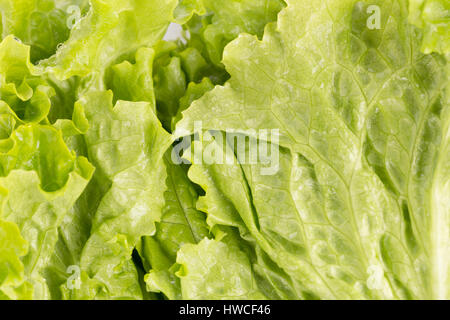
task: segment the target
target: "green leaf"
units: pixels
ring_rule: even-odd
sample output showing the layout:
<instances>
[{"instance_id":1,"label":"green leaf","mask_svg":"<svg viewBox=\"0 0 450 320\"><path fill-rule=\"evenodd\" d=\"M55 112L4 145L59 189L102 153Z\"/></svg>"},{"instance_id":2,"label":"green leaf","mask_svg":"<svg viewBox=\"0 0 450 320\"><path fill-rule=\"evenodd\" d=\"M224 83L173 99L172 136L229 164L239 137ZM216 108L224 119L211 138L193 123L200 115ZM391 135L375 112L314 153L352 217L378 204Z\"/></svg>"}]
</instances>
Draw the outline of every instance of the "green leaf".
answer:
<instances>
[{"instance_id":1,"label":"green leaf","mask_svg":"<svg viewBox=\"0 0 450 320\"><path fill-rule=\"evenodd\" d=\"M88 0L4 0L0 0L0 10L2 14L2 39L9 35L13 35L31 47L31 61L34 63L42 59L48 58L55 53L58 45L68 39L70 31L72 20L79 19L86 10L89 4Z\"/></svg>"},{"instance_id":2,"label":"green leaf","mask_svg":"<svg viewBox=\"0 0 450 320\"><path fill-rule=\"evenodd\" d=\"M171 157L172 149L169 149L165 157L165 162L167 170L167 176L166 181L167 189L164 194L164 199L165 203L162 210L161 221L157 223L157 230L154 236L144 238L139 248L139 251L144 260L144 265L150 272L145 279L148 287L151 291L162 292L170 299L174 299L181 298L181 290L179 286L179 281L175 275L175 269L173 265L176 261L177 252L184 244L191 243L195 244L200 242L200 240L209 236L209 232L205 219L205 214L198 211L195 207L198 195L193 185L188 179L185 171L182 166L173 164ZM172 283L177 283L176 287Z\"/></svg>"},{"instance_id":3,"label":"green leaf","mask_svg":"<svg viewBox=\"0 0 450 320\"><path fill-rule=\"evenodd\" d=\"M0 296L2 294L11 299L30 299L31 297L29 290L22 293L19 286L25 287L28 284L24 284L24 266L19 258L27 254L28 248L28 243L21 237L19 228L13 223L0 220Z\"/></svg>"},{"instance_id":4,"label":"green leaf","mask_svg":"<svg viewBox=\"0 0 450 320\"><path fill-rule=\"evenodd\" d=\"M93 168L85 158L76 156L67 149L60 132L50 126L32 125L18 126L9 139L10 150L2 150L0 157L0 186L3 191L1 197L2 208L0 214L1 218L7 221L15 223L19 228L23 238L30 244L27 254L21 258L24 268L25 280L33 286L33 299L44 299L49 298L49 289L44 270L52 253L58 237L58 227L83 190L93 174Z\"/></svg>"},{"instance_id":5,"label":"green leaf","mask_svg":"<svg viewBox=\"0 0 450 320\"><path fill-rule=\"evenodd\" d=\"M245 33L253 34L261 37L263 33L265 25L276 20L278 12L285 6L284 1L280 0L232 0L226 1L202 0L181 1L175 13L186 12L186 8L189 8L199 15L203 15L206 11L208 14L202 17L194 16L187 24L187 28L190 33L190 44L198 49L216 65L220 65L223 51L226 45L240 34ZM181 16L187 16L187 14L181 14Z\"/></svg>"},{"instance_id":6,"label":"green leaf","mask_svg":"<svg viewBox=\"0 0 450 320\"><path fill-rule=\"evenodd\" d=\"M172 119L172 130L175 130L177 124L182 118L182 112L188 109L192 103L196 100L200 98L206 93L210 91L215 87L209 78L203 78L203 80L199 83L190 82L188 86L184 95L179 102L179 107L176 115Z\"/></svg>"},{"instance_id":7,"label":"green leaf","mask_svg":"<svg viewBox=\"0 0 450 320\"><path fill-rule=\"evenodd\" d=\"M135 102L119 101L112 107L113 95L111 91L98 91L86 95L76 104L84 109L89 125L85 138L89 158L97 169L94 179L103 193L92 221L91 234L81 253L80 264L82 281L80 289L70 292L67 287L63 288L66 297L80 299L131 298L138 299L142 297L137 271L132 259L132 251L139 239L145 235L155 234L155 222L159 220L163 202L164 184L166 173L163 158L164 151L170 146L172 139L162 128L153 111L152 104L145 102Z\"/></svg>"},{"instance_id":8,"label":"green leaf","mask_svg":"<svg viewBox=\"0 0 450 320\"><path fill-rule=\"evenodd\" d=\"M184 299L192 300L193 299L225 300L234 299L250 299L257 300L265 298L263 294L258 290L256 282L252 272L251 266L246 255L238 248L224 242L214 240L204 239L198 244L187 244L182 247L178 253L177 258L177 263L181 265L180 270L176 273L181 279L182 295Z\"/></svg>"},{"instance_id":9,"label":"green leaf","mask_svg":"<svg viewBox=\"0 0 450 320\"><path fill-rule=\"evenodd\" d=\"M197 49L175 42L160 41L154 47L155 55L153 75L155 96L157 105L158 115L164 126L168 130L173 128L173 122L178 120L180 109L186 109L192 101L187 100L195 98L190 91L197 91L195 99L199 98L201 91L205 92L210 90L214 86L205 86L205 83L198 86L195 84L203 82L223 83L227 78L226 72L220 68L208 63Z\"/></svg>"},{"instance_id":10,"label":"green leaf","mask_svg":"<svg viewBox=\"0 0 450 320\"><path fill-rule=\"evenodd\" d=\"M157 57L154 64L155 91L159 117L166 129L173 129L173 124L179 120L179 113L189 106L184 106L180 112L180 103L185 105L185 101L179 101L185 95L192 95L185 90L194 90L200 92L198 88L202 87L203 92L208 91L204 84L196 89L185 89L190 84L198 83L207 77L215 84L222 84L229 78L221 63L223 50L225 46L243 32L254 34L261 36L265 25L275 19L279 11L283 8L284 4L282 0L244 1L224 1L219 5L215 1L203 0L184 0L179 2L174 12L175 20L179 23L183 24L189 21L184 28L190 32L185 41L158 43L155 47Z\"/></svg>"},{"instance_id":11,"label":"green leaf","mask_svg":"<svg viewBox=\"0 0 450 320\"><path fill-rule=\"evenodd\" d=\"M139 0L116 0L110 1L90 0L90 11L73 27L69 39L58 48L56 54L41 64L59 79L64 80L74 76L88 76L101 79L106 68L112 65L115 61L128 54L132 54L142 46L151 46L162 38L172 18L172 13L176 4L174 0L166 0L162 6L160 1L154 0L147 1Z\"/></svg>"},{"instance_id":12,"label":"green leaf","mask_svg":"<svg viewBox=\"0 0 450 320\"><path fill-rule=\"evenodd\" d=\"M427 53L436 52L444 54L450 52L450 2L445 0L409 0L409 12L410 10L409 19L413 24L423 29L423 35L422 52Z\"/></svg>"},{"instance_id":13,"label":"green leaf","mask_svg":"<svg viewBox=\"0 0 450 320\"><path fill-rule=\"evenodd\" d=\"M279 135L262 135L255 131L246 134L262 143L271 142L279 152L279 170L273 175L262 175L263 163L250 165L244 156L229 145L230 153L236 157L234 165L195 163L188 176L206 190L206 197L198 202L198 208L208 213L208 225L221 224L239 227L244 239L250 234L260 248L297 283L305 297L348 299L372 298L431 299L448 299L449 269L448 265L449 213L447 202L440 197L447 187L441 182L449 179L447 168L449 135L448 119L448 66L445 58L436 54L425 55L421 53L421 31L408 23L407 1L346 1L288 1L288 7L280 13L277 25L268 25L262 41L251 35L241 35L226 47L223 61L232 78L222 87L218 87L193 103L177 126L176 138L194 132L194 121L202 121L204 130L238 131L244 133L249 129L279 130ZM367 27L368 5L378 5L381 10L381 28L372 30ZM196 145L207 156L211 155L205 143L212 140L203 134L204 146ZM257 148L251 143L246 149Z\"/></svg>"},{"instance_id":14,"label":"green leaf","mask_svg":"<svg viewBox=\"0 0 450 320\"><path fill-rule=\"evenodd\" d=\"M0 99L6 102L18 121L23 122L32 122L37 123L45 119L50 111L51 103L51 99L55 94L54 90L45 80L41 78L42 71L30 63L30 47L22 44L15 40L13 36L7 36L0 44Z\"/></svg>"},{"instance_id":15,"label":"green leaf","mask_svg":"<svg viewBox=\"0 0 450 320\"><path fill-rule=\"evenodd\" d=\"M450 201L450 156L449 5L447 0L110 0L0 0L0 299L448 299L450 295ZM161 42L170 23L182 24L181 39ZM178 165L180 152L187 161Z\"/></svg>"},{"instance_id":16,"label":"green leaf","mask_svg":"<svg viewBox=\"0 0 450 320\"><path fill-rule=\"evenodd\" d=\"M136 53L134 65L127 60L113 66L107 71L107 75L105 81L107 88L113 91L115 101L119 100L130 101L146 101L154 104L155 99L153 85L153 70L154 50L149 48L140 48Z\"/></svg>"},{"instance_id":17,"label":"green leaf","mask_svg":"<svg viewBox=\"0 0 450 320\"><path fill-rule=\"evenodd\" d=\"M162 42L155 48L158 56L155 61L154 74L154 78L155 94L158 112L159 117L166 128L170 128L170 124L172 117L176 115L179 105L179 99L184 95L187 85L186 80L186 76L182 68L180 57L173 54L178 51L178 47L173 43Z\"/></svg>"},{"instance_id":18,"label":"green leaf","mask_svg":"<svg viewBox=\"0 0 450 320\"><path fill-rule=\"evenodd\" d=\"M176 20L176 22L180 24L184 24L191 19L194 14L201 15L199 16L206 14L206 10L204 0L180 0L174 12L174 16Z\"/></svg>"}]
</instances>

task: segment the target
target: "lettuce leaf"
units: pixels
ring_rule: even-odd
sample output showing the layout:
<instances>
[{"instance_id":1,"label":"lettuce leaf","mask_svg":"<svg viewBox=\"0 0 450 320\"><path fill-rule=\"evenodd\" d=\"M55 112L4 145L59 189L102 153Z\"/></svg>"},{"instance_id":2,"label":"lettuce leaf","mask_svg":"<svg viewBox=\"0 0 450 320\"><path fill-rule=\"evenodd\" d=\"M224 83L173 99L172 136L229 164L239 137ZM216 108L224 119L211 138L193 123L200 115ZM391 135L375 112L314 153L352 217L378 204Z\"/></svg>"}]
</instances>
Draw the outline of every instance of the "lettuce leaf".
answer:
<instances>
[{"instance_id":1,"label":"lettuce leaf","mask_svg":"<svg viewBox=\"0 0 450 320\"><path fill-rule=\"evenodd\" d=\"M422 51L426 53L437 52L443 54L450 52L450 36L449 32L450 26L450 2L443 0L410 0L409 5L409 18L412 23L420 28L422 28L424 33L423 38Z\"/></svg>"},{"instance_id":2,"label":"lettuce leaf","mask_svg":"<svg viewBox=\"0 0 450 320\"><path fill-rule=\"evenodd\" d=\"M341 1L288 1L288 7L280 13L278 23L267 25L262 42L251 35L241 35L225 48L224 62L231 79L193 103L177 126L176 137L194 132L194 121L203 121L204 130L214 130L279 129L280 165L276 176L262 176L260 165L249 165L238 154L235 166L196 164L190 170L190 178L206 190L205 199L198 202L211 224L223 224L239 227L243 235L249 232L264 252L302 287L307 296L338 299L448 298L449 277L448 256L449 206L439 196L448 187L440 181L448 180L446 168L448 161L448 66L445 57L436 54L426 55L420 52L422 32L408 23L408 1ZM366 26L368 6L374 4L382 8L381 29L369 30ZM259 143L272 142L270 137L261 137ZM215 113L208 112L213 105Z\"/></svg>"},{"instance_id":3,"label":"lettuce leaf","mask_svg":"<svg viewBox=\"0 0 450 320\"><path fill-rule=\"evenodd\" d=\"M27 254L28 248L28 243L21 237L20 232L16 224L0 220L0 244L2 249L0 251L0 299L31 299L31 291L27 284L23 285L24 273L24 265L19 258Z\"/></svg>"},{"instance_id":4,"label":"lettuce leaf","mask_svg":"<svg viewBox=\"0 0 450 320\"><path fill-rule=\"evenodd\" d=\"M42 73L39 69L30 62L30 47L20 43L11 35L3 40L0 44L0 96L3 102L8 105L7 109L11 110L17 120L21 122L32 122L37 123L45 119L50 111L51 103L51 99L55 94L54 89L41 77Z\"/></svg>"},{"instance_id":5,"label":"lettuce leaf","mask_svg":"<svg viewBox=\"0 0 450 320\"><path fill-rule=\"evenodd\" d=\"M161 39L172 18L173 9L176 5L175 0L166 0L164 5L159 5L159 1L155 0L144 1L140 0L118 0L110 1L90 0L90 11L84 15L73 28L67 41L61 44L54 55L40 64L62 81L73 76L89 76L95 78L102 77L106 68L125 55L132 54L142 46L151 46ZM100 80L93 80L94 84L101 85L94 82Z\"/></svg>"},{"instance_id":6,"label":"lettuce leaf","mask_svg":"<svg viewBox=\"0 0 450 320\"><path fill-rule=\"evenodd\" d=\"M169 147L172 138L162 128L150 104L146 102L137 102L119 101L112 107L113 92L92 91L76 103L84 110L89 127L84 137L89 157L96 168L96 179L100 185L100 190L105 190L92 219L91 233L81 253L80 268L87 278L80 290L74 290L72 294L74 298L143 298L137 278L137 272L131 257L132 251L141 236L155 234L155 222L160 220L159 213L163 204L164 181L166 172L163 160L164 151ZM95 291L91 288L91 284L95 287Z\"/></svg>"},{"instance_id":7,"label":"lettuce leaf","mask_svg":"<svg viewBox=\"0 0 450 320\"><path fill-rule=\"evenodd\" d=\"M58 45L68 39L70 32L71 23L77 22L71 20L79 19L87 10L89 4L88 0L20 0L1 0L0 5L2 30L2 38L9 35L13 35L31 47L31 61L34 63L49 57L55 53ZM76 8L79 10L72 10Z\"/></svg>"},{"instance_id":8,"label":"lettuce leaf","mask_svg":"<svg viewBox=\"0 0 450 320\"><path fill-rule=\"evenodd\" d=\"M222 1L202 0L0 0L0 299L448 299L450 295L450 201L450 149L449 14L448 0L226 0ZM182 32L178 40L164 41L170 23L178 23Z\"/></svg>"},{"instance_id":9,"label":"lettuce leaf","mask_svg":"<svg viewBox=\"0 0 450 320\"><path fill-rule=\"evenodd\" d=\"M172 131L180 116L180 112L188 107L185 103L193 98L191 91L197 91L195 99L200 97L199 93L208 91L211 86L207 84L208 80L213 84L222 84L230 77L221 64L223 48L241 33L246 32L261 37L266 24L275 20L278 13L284 6L284 2L280 0L246 1L238 1L232 0L219 3L207 0L181 0L173 13L175 21L182 24L186 33L181 41L162 42L155 45L156 55L154 66L154 82L159 116L165 128Z\"/></svg>"},{"instance_id":10,"label":"lettuce leaf","mask_svg":"<svg viewBox=\"0 0 450 320\"><path fill-rule=\"evenodd\" d=\"M181 269L176 273L180 278L182 289L184 299L212 299L216 300L239 299L250 299L257 300L265 298L263 294L258 290L255 279L252 273L250 264L246 255L239 248L233 247L221 241L204 239L197 245L186 245L182 247L177 256L177 263L181 265Z\"/></svg>"},{"instance_id":11,"label":"lettuce leaf","mask_svg":"<svg viewBox=\"0 0 450 320\"><path fill-rule=\"evenodd\" d=\"M32 124L18 126L8 139L2 140L2 152L0 156L0 181L2 209L0 213L0 218L17 226L27 244L27 250L17 252L15 257L21 257L24 275L17 287L27 287L33 289L33 299L48 299L50 295L46 280L45 268L55 246L58 236L58 228L67 213L84 189L91 177L94 169L85 157L78 157L67 149L60 132L53 127Z\"/></svg>"},{"instance_id":12,"label":"lettuce leaf","mask_svg":"<svg viewBox=\"0 0 450 320\"><path fill-rule=\"evenodd\" d=\"M275 21L278 13L284 6L283 0L233 0L220 2L212 0L185 0L180 2L175 12L175 17L182 21L194 13L200 14L194 16L188 21L186 25L190 35L190 44L195 47L215 65L220 65L222 58L223 51L226 45L240 34L245 33L253 34L261 37L267 23Z\"/></svg>"},{"instance_id":13,"label":"lettuce leaf","mask_svg":"<svg viewBox=\"0 0 450 320\"><path fill-rule=\"evenodd\" d=\"M195 207L198 196L197 192L193 184L189 180L184 168L174 164L170 158L172 149L169 149L165 157L165 162L167 170L167 176L166 181L167 189L164 194L164 205L160 222L157 223L157 229L154 237L147 237L143 238L138 250L144 261L144 266L146 271L150 271L145 278L148 287L151 291L162 292L171 299L182 298L181 286L178 279L175 275L176 266L174 266L180 248L189 243L196 244L209 236L209 230L206 224L204 213L198 211ZM177 283L176 287L172 283Z\"/></svg>"}]
</instances>

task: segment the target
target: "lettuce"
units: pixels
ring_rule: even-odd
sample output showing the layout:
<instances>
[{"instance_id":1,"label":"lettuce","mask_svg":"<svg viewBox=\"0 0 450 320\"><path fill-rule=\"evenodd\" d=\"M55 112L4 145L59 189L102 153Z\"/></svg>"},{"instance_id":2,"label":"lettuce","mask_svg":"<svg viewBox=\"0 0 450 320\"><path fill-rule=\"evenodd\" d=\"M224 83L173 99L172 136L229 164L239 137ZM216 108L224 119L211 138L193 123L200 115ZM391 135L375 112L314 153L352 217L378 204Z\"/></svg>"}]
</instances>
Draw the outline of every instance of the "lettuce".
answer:
<instances>
[{"instance_id":1,"label":"lettuce","mask_svg":"<svg viewBox=\"0 0 450 320\"><path fill-rule=\"evenodd\" d=\"M448 68L445 57L420 53L421 39L416 28L408 23L407 3L403 1L379 1L382 12L390 12L382 18L381 30L365 31L367 3L351 1L317 1L313 4L289 0L287 9L281 12L277 24L268 24L262 41L248 35L241 35L226 48L223 62L232 76L225 86L216 88L192 104L177 127L180 132L194 132L194 122L202 119L205 130L280 129L280 169L277 176L263 177L256 166L246 165L244 159L238 158L236 167L216 165L195 164L190 170L190 178L207 190L201 204L212 224L223 223L239 227L242 233L250 233L262 250L289 275L304 286L308 293L321 298L447 298L449 285L448 244L449 213L447 204L439 196L448 189L448 175L440 168L448 166ZM382 276L377 286L370 285L372 270L380 270ZM207 112L213 105L215 113Z\"/></svg>"},{"instance_id":2,"label":"lettuce","mask_svg":"<svg viewBox=\"0 0 450 320\"><path fill-rule=\"evenodd\" d=\"M446 1L411 0L409 4L409 9L410 13L409 18L412 23L420 28L424 29L424 38L422 46L422 51L426 53L436 52L443 53L448 53L450 50L450 36L448 31L450 27L450 3Z\"/></svg>"},{"instance_id":3,"label":"lettuce","mask_svg":"<svg viewBox=\"0 0 450 320\"><path fill-rule=\"evenodd\" d=\"M89 5L89 0L66 0L60 1L44 0L1 0L0 6L2 17L2 27L1 29L3 37L10 35L14 35L31 47L31 61L34 62L50 57L55 53L59 44L64 42L69 38L70 28L82 14L85 14ZM71 9L76 7L78 10Z\"/></svg>"},{"instance_id":4,"label":"lettuce","mask_svg":"<svg viewBox=\"0 0 450 320\"><path fill-rule=\"evenodd\" d=\"M0 0L0 299L424 299L450 299L450 161L449 2L442 0L221 0L113 0ZM164 36L172 22L183 30L176 40L166 41Z\"/></svg>"}]
</instances>

